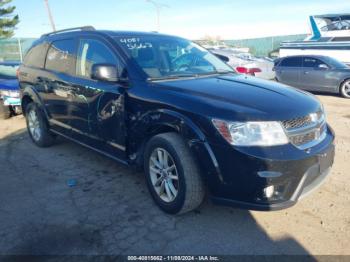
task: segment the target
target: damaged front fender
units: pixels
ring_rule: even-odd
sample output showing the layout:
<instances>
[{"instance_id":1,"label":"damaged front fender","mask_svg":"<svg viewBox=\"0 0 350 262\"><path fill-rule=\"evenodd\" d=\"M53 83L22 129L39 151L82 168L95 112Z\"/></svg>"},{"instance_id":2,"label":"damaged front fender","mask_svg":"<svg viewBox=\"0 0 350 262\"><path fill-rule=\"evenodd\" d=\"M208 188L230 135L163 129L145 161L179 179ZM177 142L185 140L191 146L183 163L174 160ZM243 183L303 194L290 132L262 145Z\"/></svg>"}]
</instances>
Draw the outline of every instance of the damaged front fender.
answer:
<instances>
[{"instance_id":1,"label":"damaged front fender","mask_svg":"<svg viewBox=\"0 0 350 262\"><path fill-rule=\"evenodd\" d=\"M166 109L159 110L155 110L139 116L132 116L130 120L129 130L130 142L129 148L135 157L135 159L139 160L138 164L142 165L143 153L144 148L149 139L158 134L168 132L175 132L182 136L188 145L194 156L202 172L203 178L211 183L222 183L222 178L221 173L215 156L205 138L205 136L201 129L196 125L187 117L177 112Z\"/></svg>"}]
</instances>

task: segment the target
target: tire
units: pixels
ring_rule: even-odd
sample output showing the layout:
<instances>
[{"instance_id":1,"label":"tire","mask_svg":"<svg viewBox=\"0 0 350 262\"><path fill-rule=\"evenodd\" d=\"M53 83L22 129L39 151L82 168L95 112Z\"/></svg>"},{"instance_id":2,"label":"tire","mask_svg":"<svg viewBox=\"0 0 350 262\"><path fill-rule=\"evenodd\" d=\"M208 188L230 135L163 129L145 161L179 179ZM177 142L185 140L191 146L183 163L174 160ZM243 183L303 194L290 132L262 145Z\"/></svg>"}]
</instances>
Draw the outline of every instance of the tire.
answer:
<instances>
[{"instance_id":1,"label":"tire","mask_svg":"<svg viewBox=\"0 0 350 262\"><path fill-rule=\"evenodd\" d=\"M165 212L171 214L179 214L188 212L198 207L203 201L205 194L205 188L200 175L199 169L188 147L180 136L175 133L164 133L153 137L146 145L144 157L144 167L148 188L156 204ZM166 159L165 154L168 153L168 161L164 160L165 165L161 166L161 161L158 154L163 154L162 159ZM175 195L173 189L178 190ZM165 171L167 166L168 166L168 172Z\"/></svg>"},{"instance_id":2,"label":"tire","mask_svg":"<svg viewBox=\"0 0 350 262\"><path fill-rule=\"evenodd\" d=\"M40 147L47 147L51 146L54 142L54 138L53 134L49 131L49 127L43 112L42 111L34 102L28 104L25 110L26 114L25 114L27 126L27 129L30 137L35 144ZM34 116L35 114L35 118L34 120Z\"/></svg>"},{"instance_id":3,"label":"tire","mask_svg":"<svg viewBox=\"0 0 350 262\"><path fill-rule=\"evenodd\" d=\"M4 119L2 120L10 118L11 114L11 111L9 106L5 106L2 99L1 101L0 99L0 119Z\"/></svg>"},{"instance_id":4,"label":"tire","mask_svg":"<svg viewBox=\"0 0 350 262\"><path fill-rule=\"evenodd\" d=\"M345 80L341 85L340 88L340 95L345 98L350 98L350 79Z\"/></svg>"},{"instance_id":5,"label":"tire","mask_svg":"<svg viewBox=\"0 0 350 262\"><path fill-rule=\"evenodd\" d=\"M16 107L12 107L12 109L15 115L19 115L22 114L22 110L21 106L14 106Z\"/></svg>"}]
</instances>

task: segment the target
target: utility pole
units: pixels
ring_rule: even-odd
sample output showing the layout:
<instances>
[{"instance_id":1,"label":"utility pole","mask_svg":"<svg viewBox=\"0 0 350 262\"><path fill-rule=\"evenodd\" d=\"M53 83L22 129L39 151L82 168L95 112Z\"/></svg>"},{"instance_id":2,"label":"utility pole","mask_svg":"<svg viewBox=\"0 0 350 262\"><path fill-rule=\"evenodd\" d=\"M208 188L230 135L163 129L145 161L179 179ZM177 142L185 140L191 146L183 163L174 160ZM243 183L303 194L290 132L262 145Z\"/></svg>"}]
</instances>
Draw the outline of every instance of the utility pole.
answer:
<instances>
[{"instance_id":1,"label":"utility pole","mask_svg":"<svg viewBox=\"0 0 350 262\"><path fill-rule=\"evenodd\" d=\"M21 40L22 39L18 38L17 39L19 50L20 60L22 63L23 59L23 54L22 51L23 53L22 49Z\"/></svg>"},{"instance_id":2,"label":"utility pole","mask_svg":"<svg viewBox=\"0 0 350 262\"><path fill-rule=\"evenodd\" d=\"M56 29L52 14L49 6L48 0L44 0L45 5L47 10L48 15L53 31L56 31Z\"/></svg>"},{"instance_id":3,"label":"utility pole","mask_svg":"<svg viewBox=\"0 0 350 262\"><path fill-rule=\"evenodd\" d=\"M157 2L153 0L147 0L145 1L150 3L155 6L156 12L156 20L157 30L159 33L160 29L160 9L164 7L169 7L168 5L162 4Z\"/></svg>"}]
</instances>

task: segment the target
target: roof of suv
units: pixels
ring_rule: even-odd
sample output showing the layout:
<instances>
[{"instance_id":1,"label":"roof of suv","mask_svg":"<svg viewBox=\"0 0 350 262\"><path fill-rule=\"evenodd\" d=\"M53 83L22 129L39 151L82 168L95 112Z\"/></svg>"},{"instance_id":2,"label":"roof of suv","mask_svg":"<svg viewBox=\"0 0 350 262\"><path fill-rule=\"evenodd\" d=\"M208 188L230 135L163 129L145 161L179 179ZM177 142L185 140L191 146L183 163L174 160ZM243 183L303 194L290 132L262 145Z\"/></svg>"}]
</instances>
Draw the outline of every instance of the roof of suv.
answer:
<instances>
[{"instance_id":1,"label":"roof of suv","mask_svg":"<svg viewBox=\"0 0 350 262\"><path fill-rule=\"evenodd\" d=\"M126 36L124 37L143 36L169 36L171 35L161 34L157 32L151 32L133 31L111 30L97 30L90 26L83 26L85 27L80 27L61 30L60 30L42 35L40 39L41 41L49 38L50 39L57 39L61 38L65 36L76 36L82 34L100 35L113 37Z\"/></svg>"}]
</instances>

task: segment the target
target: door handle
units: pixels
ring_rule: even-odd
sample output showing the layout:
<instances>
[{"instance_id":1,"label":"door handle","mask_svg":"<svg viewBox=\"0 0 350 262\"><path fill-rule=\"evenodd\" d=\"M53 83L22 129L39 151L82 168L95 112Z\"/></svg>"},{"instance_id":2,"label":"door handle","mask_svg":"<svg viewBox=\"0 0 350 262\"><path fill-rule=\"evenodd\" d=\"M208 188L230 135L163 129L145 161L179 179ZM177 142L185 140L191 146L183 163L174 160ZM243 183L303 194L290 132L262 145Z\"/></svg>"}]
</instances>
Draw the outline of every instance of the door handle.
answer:
<instances>
[{"instance_id":1,"label":"door handle","mask_svg":"<svg viewBox=\"0 0 350 262\"><path fill-rule=\"evenodd\" d=\"M25 77L29 76L28 75L28 73L24 72L19 72L19 75Z\"/></svg>"},{"instance_id":2,"label":"door handle","mask_svg":"<svg viewBox=\"0 0 350 262\"><path fill-rule=\"evenodd\" d=\"M304 71L305 76L306 74L310 74L309 73L308 71Z\"/></svg>"},{"instance_id":3,"label":"door handle","mask_svg":"<svg viewBox=\"0 0 350 262\"><path fill-rule=\"evenodd\" d=\"M76 95L74 91L72 90L68 90L67 93L68 96L75 97Z\"/></svg>"}]
</instances>

